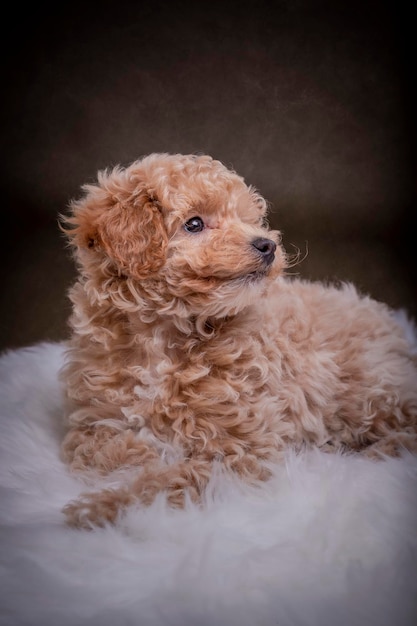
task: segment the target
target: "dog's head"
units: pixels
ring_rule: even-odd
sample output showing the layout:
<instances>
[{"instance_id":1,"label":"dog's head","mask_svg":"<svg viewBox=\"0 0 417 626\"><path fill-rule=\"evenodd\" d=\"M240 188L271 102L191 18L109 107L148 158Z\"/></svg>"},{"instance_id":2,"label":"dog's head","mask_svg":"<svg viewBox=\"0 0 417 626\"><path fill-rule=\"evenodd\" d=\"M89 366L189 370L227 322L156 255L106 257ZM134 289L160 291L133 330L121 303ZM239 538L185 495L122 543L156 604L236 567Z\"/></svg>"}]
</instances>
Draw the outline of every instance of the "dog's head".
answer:
<instances>
[{"instance_id":1,"label":"dog's head","mask_svg":"<svg viewBox=\"0 0 417 626\"><path fill-rule=\"evenodd\" d=\"M85 196L71 204L72 214L65 219L67 226L65 230L75 250L81 273L98 288L112 281L127 281L142 298L153 301L160 312L181 311L183 316L192 315L222 316L238 311L260 295L265 276L280 274L285 264L285 256L279 244L279 232L268 230L265 224L266 201L237 174L209 156L153 154L127 167L99 173L97 184L84 186Z\"/></svg>"}]
</instances>

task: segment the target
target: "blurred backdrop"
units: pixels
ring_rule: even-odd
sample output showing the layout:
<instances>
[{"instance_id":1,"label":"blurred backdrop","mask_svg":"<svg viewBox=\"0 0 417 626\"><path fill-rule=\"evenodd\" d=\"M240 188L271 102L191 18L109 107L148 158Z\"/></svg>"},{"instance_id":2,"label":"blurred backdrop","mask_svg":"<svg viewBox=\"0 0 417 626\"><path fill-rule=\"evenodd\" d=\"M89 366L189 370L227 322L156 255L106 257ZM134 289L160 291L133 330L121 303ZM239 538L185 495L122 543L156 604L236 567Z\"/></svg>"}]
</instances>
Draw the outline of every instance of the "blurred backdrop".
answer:
<instances>
[{"instance_id":1,"label":"blurred backdrop","mask_svg":"<svg viewBox=\"0 0 417 626\"><path fill-rule=\"evenodd\" d=\"M414 69L412 62L411 15L401 3L304 0L197 2L160 0L107 2L103 0L13 7L8 22L3 22L2 140L2 269L0 349L13 348L45 340L59 340L67 337L68 288L75 276L71 257L57 226L57 216L79 192L81 184L94 180L97 170L132 161L152 151L208 153L233 168L261 191L271 204L270 224L282 230L284 246L291 253L298 249L304 259L291 271L309 279L353 280L363 292L417 315L414 249L415 182Z\"/></svg>"}]
</instances>

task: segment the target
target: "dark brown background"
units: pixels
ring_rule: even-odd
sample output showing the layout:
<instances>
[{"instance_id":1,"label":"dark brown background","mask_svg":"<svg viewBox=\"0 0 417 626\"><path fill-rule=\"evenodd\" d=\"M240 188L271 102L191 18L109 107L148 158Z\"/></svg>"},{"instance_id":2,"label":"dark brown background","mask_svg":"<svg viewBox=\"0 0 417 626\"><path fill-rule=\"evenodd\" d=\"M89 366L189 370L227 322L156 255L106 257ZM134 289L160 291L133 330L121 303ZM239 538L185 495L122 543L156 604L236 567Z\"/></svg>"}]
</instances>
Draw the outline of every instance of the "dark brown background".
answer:
<instances>
[{"instance_id":1,"label":"dark brown background","mask_svg":"<svg viewBox=\"0 0 417 626\"><path fill-rule=\"evenodd\" d=\"M144 2L58 3L50 8L37 3L33 9L17 5L8 23L4 23L2 101L2 288L0 349L29 345L42 340L60 340L67 335L66 319L69 312L66 292L75 275L71 259L57 227L57 218L83 183L93 180L98 169L131 161L153 151L208 153L233 167L260 190L273 206L272 225L282 230L286 249L291 252L297 247L309 256L293 271L312 279L347 279L355 281L362 290L395 307L404 307L416 316L414 242L415 188L414 184L415 142L411 15L401 3L297 0L270 2L160 2Z\"/></svg>"}]
</instances>

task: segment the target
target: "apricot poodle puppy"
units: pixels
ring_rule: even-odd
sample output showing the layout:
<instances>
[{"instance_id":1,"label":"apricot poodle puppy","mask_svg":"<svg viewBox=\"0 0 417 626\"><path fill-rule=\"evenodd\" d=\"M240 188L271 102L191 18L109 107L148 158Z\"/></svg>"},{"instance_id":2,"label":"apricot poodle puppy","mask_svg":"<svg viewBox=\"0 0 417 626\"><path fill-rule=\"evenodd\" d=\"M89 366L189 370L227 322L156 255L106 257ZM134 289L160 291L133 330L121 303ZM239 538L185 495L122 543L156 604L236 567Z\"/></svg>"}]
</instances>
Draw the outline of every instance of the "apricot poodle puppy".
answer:
<instances>
[{"instance_id":1,"label":"apricot poodle puppy","mask_svg":"<svg viewBox=\"0 0 417 626\"><path fill-rule=\"evenodd\" d=\"M352 285L330 286L284 277L288 263L280 242L280 233L266 227L266 201L235 172L208 156L152 154L125 167L99 173L97 184L85 185L83 198L71 203L71 214L62 219L80 274L69 294L74 308L70 322L72 334L62 375L68 394L68 431L63 442L63 454L72 469L87 477L110 474L115 480L99 492L86 493L64 508L69 524L86 528L115 521L131 503L151 504L157 494L164 491L171 505L182 506L187 498L199 501L216 464L252 483L268 478L270 463L279 461L288 447L300 450L313 445L325 450L363 451L374 456L399 454L402 449L417 450L417 367L415 355L393 313L386 306L358 294Z\"/></svg>"}]
</instances>

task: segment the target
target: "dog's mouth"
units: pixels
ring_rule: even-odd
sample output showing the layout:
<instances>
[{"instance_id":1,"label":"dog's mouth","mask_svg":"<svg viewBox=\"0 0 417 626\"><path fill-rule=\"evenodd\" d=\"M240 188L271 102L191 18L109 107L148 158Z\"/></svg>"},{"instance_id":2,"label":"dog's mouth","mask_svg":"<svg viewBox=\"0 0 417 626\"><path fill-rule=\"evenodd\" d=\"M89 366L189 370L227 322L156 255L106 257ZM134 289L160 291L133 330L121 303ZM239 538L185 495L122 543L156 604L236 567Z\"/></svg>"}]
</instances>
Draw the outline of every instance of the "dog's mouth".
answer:
<instances>
[{"instance_id":1,"label":"dog's mouth","mask_svg":"<svg viewBox=\"0 0 417 626\"><path fill-rule=\"evenodd\" d=\"M268 276L271 269L271 265L257 269L251 272L244 275L239 276L237 279L246 283L254 283L259 282Z\"/></svg>"},{"instance_id":2,"label":"dog's mouth","mask_svg":"<svg viewBox=\"0 0 417 626\"><path fill-rule=\"evenodd\" d=\"M251 282L255 282L261 280L268 274L268 270L263 269L261 270L257 270L248 274L245 278L249 281Z\"/></svg>"}]
</instances>

